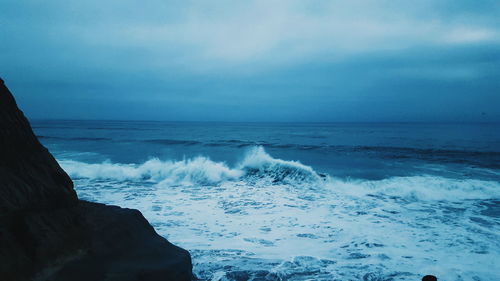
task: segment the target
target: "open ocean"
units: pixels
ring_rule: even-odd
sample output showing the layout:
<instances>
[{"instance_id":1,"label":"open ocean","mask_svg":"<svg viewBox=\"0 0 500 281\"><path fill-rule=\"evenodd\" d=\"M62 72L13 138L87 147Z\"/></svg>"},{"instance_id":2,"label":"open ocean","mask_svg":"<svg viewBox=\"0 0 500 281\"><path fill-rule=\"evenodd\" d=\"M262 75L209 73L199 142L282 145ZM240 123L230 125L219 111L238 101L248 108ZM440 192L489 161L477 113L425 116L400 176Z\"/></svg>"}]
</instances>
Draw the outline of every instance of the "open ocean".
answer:
<instances>
[{"instance_id":1,"label":"open ocean","mask_svg":"<svg viewBox=\"0 0 500 281\"><path fill-rule=\"evenodd\" d=\"M173 243L190 251L193 258L194 272L201 280L378 280L419 280L424 274L434 274L441 280L500 280L500 124L460 124L238 123L143 122L127 121L47 121L33 120L32 124L36 134L74 181L76 190L81 199L139 209L160 234Z\"/></svg>"}]
</instances>

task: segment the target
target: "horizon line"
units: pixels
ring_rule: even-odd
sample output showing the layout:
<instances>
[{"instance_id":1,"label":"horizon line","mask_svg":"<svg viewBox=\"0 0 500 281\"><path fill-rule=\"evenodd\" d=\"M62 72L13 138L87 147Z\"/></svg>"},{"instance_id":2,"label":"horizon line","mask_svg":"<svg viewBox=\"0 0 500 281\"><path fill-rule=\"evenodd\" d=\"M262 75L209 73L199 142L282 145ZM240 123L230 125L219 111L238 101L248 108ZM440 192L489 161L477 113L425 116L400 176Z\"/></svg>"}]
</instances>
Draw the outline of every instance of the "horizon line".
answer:
<instances>
[{"instance_id":1,"label":"horizon line","mask_svg":"<svg viewBox=\"0 0 500 281\"><path fill-rule=\"evenodd\" d=\"M192 120L162 120L140 119L87 119L65 118L32 118L26 117L30 122L33 121L83 121L120 122L159 122L170 123L223 123L234 124L241 123L270 124L288 124L292 123L299 124L500 124L500 121L222 121L212 120L208 121Z\"/></svg>"}]
</instances>

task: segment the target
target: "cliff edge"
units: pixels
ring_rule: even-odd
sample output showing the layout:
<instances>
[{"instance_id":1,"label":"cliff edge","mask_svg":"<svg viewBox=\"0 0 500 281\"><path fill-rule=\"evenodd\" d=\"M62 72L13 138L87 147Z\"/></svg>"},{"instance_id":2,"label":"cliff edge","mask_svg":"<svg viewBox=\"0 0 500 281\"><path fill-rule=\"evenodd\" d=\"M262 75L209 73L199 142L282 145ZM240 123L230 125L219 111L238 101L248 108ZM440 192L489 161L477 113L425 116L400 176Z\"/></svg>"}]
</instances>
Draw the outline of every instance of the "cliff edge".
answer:
<instances>
[{"instance_id":1,"label":"cliff edge","mask_svg":"<svg viewBox=\"0 0 500 281\"><path fill-rule=\"evenodd\" d=\"M178 281L191 280L191 258L188 252L172 244L157 234L139 211L78 200L72 181L45 147L38 141L31 128L28 121L18 107L11 93L0 78L0 280L7 281L42 280L64 281L95 280L145 281L152 280Z\"/></svg>"}]
</instances>

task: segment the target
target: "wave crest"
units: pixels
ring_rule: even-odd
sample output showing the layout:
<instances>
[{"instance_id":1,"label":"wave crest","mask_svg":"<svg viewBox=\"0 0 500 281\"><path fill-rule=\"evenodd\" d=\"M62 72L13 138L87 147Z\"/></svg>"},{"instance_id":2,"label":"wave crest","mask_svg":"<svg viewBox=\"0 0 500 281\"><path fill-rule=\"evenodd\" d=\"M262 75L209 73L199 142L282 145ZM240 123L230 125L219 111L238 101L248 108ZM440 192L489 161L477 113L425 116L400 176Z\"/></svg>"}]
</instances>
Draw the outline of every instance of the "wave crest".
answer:
<instances>
[{"instance_id":1,"label":"wave crest","mask_svg":"<svg viewBox=\"0 0 500 281\"><path fill-rule=\"evenodd\" d=\"M243 161L240 165L240 169L244 171L247 177L260 178L264 178L272 180L275 183L293 184L300 183L315 183L320 181L320 177L311 167L304 165L297 161L287 161L279 159L275 159L265 152L264 148L260 146L249 151Z\"/></svg>"}]
</instances>

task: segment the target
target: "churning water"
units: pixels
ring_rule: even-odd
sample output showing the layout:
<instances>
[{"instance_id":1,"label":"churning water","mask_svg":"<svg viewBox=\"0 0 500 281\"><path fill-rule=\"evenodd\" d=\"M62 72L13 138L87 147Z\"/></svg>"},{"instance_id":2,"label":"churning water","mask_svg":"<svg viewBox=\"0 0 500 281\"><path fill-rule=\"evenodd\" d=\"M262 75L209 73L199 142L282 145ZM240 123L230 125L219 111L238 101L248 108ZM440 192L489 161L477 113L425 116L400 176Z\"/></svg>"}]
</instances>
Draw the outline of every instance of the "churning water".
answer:
<instances>
[{"instance_id":1,"label":"churning water","mask_svg":"<svg viewBox=\"0 0 500 281\"><path fill-rule=\"evenodd\" d=\"M444 280L499 280L500 261L500 128L498 124L305 124L197 123L82 121L34 121L33 125L36 133L74 180L77 193L81 199L139 209L161 235L192 253L195 276L204 280L417 280L423 275L433 274Z\"/></svg>"}]
</instances>

